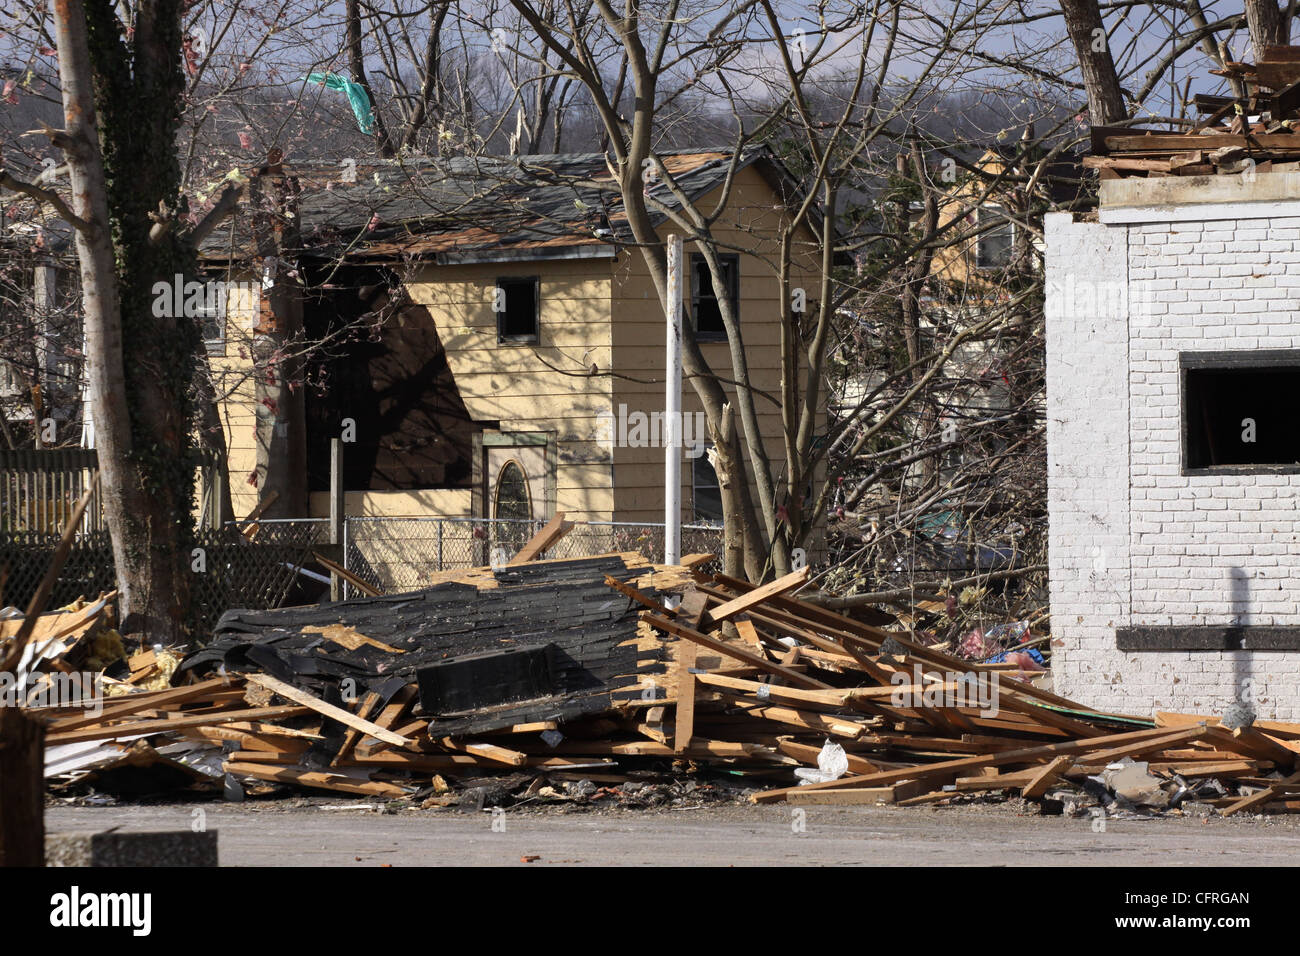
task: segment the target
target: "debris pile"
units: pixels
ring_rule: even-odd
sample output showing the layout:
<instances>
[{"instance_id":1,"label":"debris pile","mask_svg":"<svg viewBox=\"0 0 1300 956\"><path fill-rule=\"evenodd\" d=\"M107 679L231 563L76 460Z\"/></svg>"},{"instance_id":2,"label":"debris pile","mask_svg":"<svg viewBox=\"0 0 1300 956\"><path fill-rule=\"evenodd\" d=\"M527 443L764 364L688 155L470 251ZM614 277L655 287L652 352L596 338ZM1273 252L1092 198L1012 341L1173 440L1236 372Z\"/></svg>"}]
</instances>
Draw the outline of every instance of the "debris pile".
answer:
<instances>
[{"instance_id":1,"label":"debris pile","mask_svg":"<svg viewBox=\"0 0 1300 956\"><path fill-rule=\"evenodd\" d=\"M756 803L917 805L1016 796L1064 814L1300 810L1300 725L1261 721L1244 705L1221 717L1160 713L1151 718L1093 712L1052 692L1032 659L977 664L915 640L907 630L882 630L794 595L809 584L807 568L760 586L698 570L709 554L666 568L631 553L454 571L422 591L299 608L227 612L210 643L180 660L163 648L148 650L113 665L122 676L94 709L60 700L34 709L47 723L46 774L52 785L131 794L185 788L222 792L229 799L285 790L334 791L419 806L477 808L539 802L649 807L745 797ZM27 668L49 679L72 668L59 657L103 636L105 598L83 608L40 617Z\"/></svg>"},{"instance_id":2,"label":"debris pile","mask_svg":"<svg viewBox=\"0 0 1300 956\"><path fill-rule=\"evenodd\" d=\"M1035 684L1042 671L1024 670L1015 658L999 664L975 664L911 640L908 634L886 631L848 619L789 594L805 582L806 570L759 587L722 576L698 580L676 609L650 608L642 618L665 635L677 636L674 741L688 753L762 743L764 757L750 753L747 764L777 753L818 771L800 773L803 782L754 793L752 801L809 804L942 804L977 794L1010 793L1044 802L1047 810L1138 812L1194 805L1198 813L1300 809L1300 725L1255 720L1247 707L1235 706L1224 718L1159 712L1154 719L1092 712Z\"/></svg>"},{"instance_id":3,"label":"debris pile","mask_svg":"<svg viewBox=\"0 0 1300 956\"><path fill-rule=\"evenodd\" d=\"M1232 96L1196 95L1193 102L1204 117L1187 132L1158 131L1121 127L1092 127L1091 156L1084 157L1084 166L1098 169L1101 178L1213 175L1300 171L1300 73L1300 46L1269 46L1257 64L1229 62L1224 69L1210 72L1227 78L1235 89Z\"/></svg>"}]
</instances>

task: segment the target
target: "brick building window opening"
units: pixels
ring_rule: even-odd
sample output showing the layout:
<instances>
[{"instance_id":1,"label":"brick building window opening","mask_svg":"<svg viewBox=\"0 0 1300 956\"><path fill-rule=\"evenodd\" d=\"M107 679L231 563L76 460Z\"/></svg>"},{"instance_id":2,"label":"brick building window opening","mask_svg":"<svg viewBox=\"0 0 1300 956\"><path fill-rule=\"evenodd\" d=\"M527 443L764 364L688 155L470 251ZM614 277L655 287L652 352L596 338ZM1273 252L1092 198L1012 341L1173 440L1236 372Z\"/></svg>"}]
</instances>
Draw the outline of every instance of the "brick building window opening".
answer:
<instances>
[{"instance_id":1,"label":"brick building window opening","mask_svg":"<svg viewBox=\"0 0 1300 956\"><path fill-rule=\"evenodd\" d=\"M1008 217L1004 207L994 204L987 204L979 207L977 211L977 223L980 229L976 245L977 267L987 269L1007 268L1012 262L1015 238L1015 225Z\"/></svg>"},{"instance_id":2,"label":"brick building window opening","mask_svg":"<svg viewBox=\"0 0 1300 956\"><path fill-rule=\"evenodd\" d=\"M1300 392L1300 351L1280 353L1252 353L1228 357L1187 354L1180 356L1183 376L1183 458L1184 470L1300 467L1300 424L1295 413L1295 398Z\"/></svg>"},{"instance_id":3,"label":"brick building window opening","mask_svg":"<svg viewBox=\"0 0 1300 956\"><path fill-rule=\"evenodd\" d=\"M726 333L719 304L719 295L707 262L702 254L696 253L691 255L691 274L692 310L697 338L706 341L726 340ZM718 259L722 270L725 287L723 291L731 305L733 314L738 320L739 286L739 254L719 254Z\"/></svg>"},{"instance_id":4,"label":"brick building window opening","mask_svg":"<svg viewBox=\"0 0 1300 956\"><path fill-rule=\"evenodd\" d=\"M494 289L493 308L497 315L499 342L535 344L539 341L540 287L539 277L499 278Z\"/></svg>"}]
</instances>

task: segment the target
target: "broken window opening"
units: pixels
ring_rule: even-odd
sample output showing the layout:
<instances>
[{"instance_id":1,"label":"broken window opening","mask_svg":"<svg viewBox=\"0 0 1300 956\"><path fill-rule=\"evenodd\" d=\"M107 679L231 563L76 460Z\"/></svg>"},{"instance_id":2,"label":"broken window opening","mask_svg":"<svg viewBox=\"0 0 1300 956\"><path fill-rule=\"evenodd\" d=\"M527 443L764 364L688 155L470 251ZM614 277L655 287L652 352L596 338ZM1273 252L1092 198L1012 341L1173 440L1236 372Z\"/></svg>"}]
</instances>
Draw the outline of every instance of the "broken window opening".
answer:
<instances>
[{"instance_id":1,"label":"broken window opening","mask_svg":"<svg viewBox=\"0 0 1300 956\"><path fill-rule=\"evenodd\" d=\"M726 339L726 331L723 323L718 294L705 257L696 252L691 258L692 296L692 313L697 340L706 341L722 341ZM739 254L719 254L718 258L723 274L726 295L738 322L739 318Z\"/></svg>"},{"instance_id":2,"label":"broken window opening","mask_svg":"<svg viewBox=\"0 0 1300 956\"><path fill-rule=\"evenodd\" d=\"M494 309L497 313L499 343L535 344L539 341L540 283L538 277L497 278L494 299Z\"/></svg>"},{"instance_id":3,"label":"broken window opening","mask_svg":"<svg viewBox=\"0 0 1300 956\"><path fill-rule=\"evenodd\" d=\"M721 524L723 520L723 512L720 488L718 477L708 457L708 449L714 447L710 444L705 446L705 450L692 459L693 511L695 524Z\"/></svg>"},{"instance_id":4,"label":"broken window opening","mask_svg":"<svg viewBox=\"0 0 1300 956\"><path fill-rule=\"evenodd\" d=\"M1183 467L1185 472L1224 468L1236 470L1269 470L1300 468L1300 428L1292 407L1300 390L1300 351L1271 351L1240 353L1185 353L1179 357L1183 378Z\"/></svg>"}]
</instances>

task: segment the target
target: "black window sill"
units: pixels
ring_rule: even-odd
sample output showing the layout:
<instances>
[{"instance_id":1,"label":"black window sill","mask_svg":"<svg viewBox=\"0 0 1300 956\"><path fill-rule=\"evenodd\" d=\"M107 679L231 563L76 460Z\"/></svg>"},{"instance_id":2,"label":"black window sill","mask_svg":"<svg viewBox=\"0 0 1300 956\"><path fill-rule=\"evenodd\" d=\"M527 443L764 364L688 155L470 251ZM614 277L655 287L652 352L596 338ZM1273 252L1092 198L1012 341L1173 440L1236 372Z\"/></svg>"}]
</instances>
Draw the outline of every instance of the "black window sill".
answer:
<instances>
[{"instance_id":1,"label":"black window sill","mask_svg":"<svg viewBox=\"0 0 1300 956\"><path fill-rule=\"evenodd\" d=\"M1122 651L1145 652L1168 651L1214 651L1237 650L1253 651L1300 650L1300 626L1230 625L1206 625L1194 626L1165 625L1120 627L1116 629L1116 647Z\"/></svg>"},{"instance_id":2,"label":"black window sill","mask_svg":"<svg viewBox=\"0 0 1300 956\"><path fill-rule=\"evenodd\" d=\"M1204 476L1241 475L1277 475L1300 474L1300 462L1291 464L1245 464L1221 465L1198 467L1183 467L1181 474L1188 477Z\"/></svg>"}]
</instances>

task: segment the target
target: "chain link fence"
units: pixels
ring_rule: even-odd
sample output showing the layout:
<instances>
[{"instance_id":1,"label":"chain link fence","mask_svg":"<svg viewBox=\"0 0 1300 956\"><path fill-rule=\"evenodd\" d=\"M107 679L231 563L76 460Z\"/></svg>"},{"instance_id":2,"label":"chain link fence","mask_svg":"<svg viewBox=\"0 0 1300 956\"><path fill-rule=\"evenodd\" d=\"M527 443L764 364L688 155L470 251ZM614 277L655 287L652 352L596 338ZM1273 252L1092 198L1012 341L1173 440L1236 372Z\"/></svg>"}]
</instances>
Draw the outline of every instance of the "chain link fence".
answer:
<instances>
[{"instance_id":1,"label":"chain link fence","mask_svg":"<svg viewBox=\"0 0 1300 956\"><path fill-rule=\"evenodd\" d=\"M245 539L236 524L197 532L192 559L190 631L200 641L206 639L220 615L230 608L269 609L287 604L315 602L328 579L304 569L329 541L329 519L261 519L252 540ZM505 563L547 522L535 520L403 517L349 517L344 524L344 567L388 594L423 588L435 572ZM56 532L0 531L0 604L25 609L45 573L61 536ZM612 552L636 552L653 561L663 561L664 529L663 524L580 522L540 558L582 558ZM80 597L92 598L117 586L108 531L79 532L54 589L49 606L56 609ZM683 525L681 554L722 552L723 536L720 526ZM345 597L359 596L345 584ZM705 569L716 570L716 561Z\"/></svg>"},{"instance_id":2,"label":"chain link fence","mask_svg":"<svg viewBox=\"0 0 1300 956\"><path fill-rule=\"evenodd\" d=\"M540 520L398 517L349 517L345 523L345 569L388 594L426 587L431 575L440 571L504 563L547 523ZM661 524L596 522L581 522L540 557L544 559L589 557L611 552L638 552L653 561L663 561L665 527ZM682 553L721 553L723 536L720 526L687 525L682 528Z\"/></svg>"},{"instance_id":3,"label":"chain link fence","mask_svg":"<svg viewBox=\"0 0 1300 956\"><path fill-rule=\"evenodd\" d=\"M190 562L192 574L189 626L196 639L205 640L219 616L232 607L263 609L278 607L291 598L300 579L300 569L312 560L312 552L328 540L328 520L323 519L259 520L256 536L250 542L232 525L221 530L203 529L197 534ZM49 566L61 535L53 532L0 531L0 604L25 609ZM107 530L78 533L52 592L49 608L61 607L80 597L92 598L117 586L111 544Z\"/></svg>"}]
</instances>

